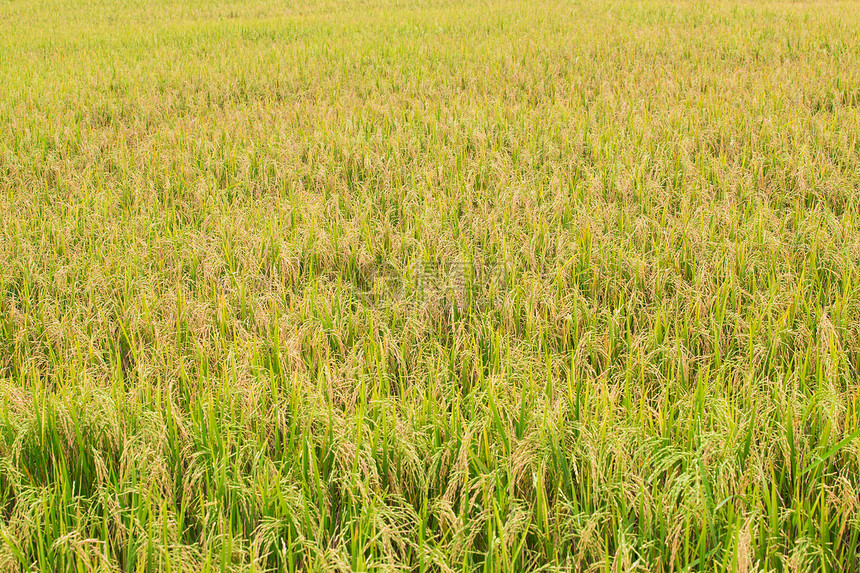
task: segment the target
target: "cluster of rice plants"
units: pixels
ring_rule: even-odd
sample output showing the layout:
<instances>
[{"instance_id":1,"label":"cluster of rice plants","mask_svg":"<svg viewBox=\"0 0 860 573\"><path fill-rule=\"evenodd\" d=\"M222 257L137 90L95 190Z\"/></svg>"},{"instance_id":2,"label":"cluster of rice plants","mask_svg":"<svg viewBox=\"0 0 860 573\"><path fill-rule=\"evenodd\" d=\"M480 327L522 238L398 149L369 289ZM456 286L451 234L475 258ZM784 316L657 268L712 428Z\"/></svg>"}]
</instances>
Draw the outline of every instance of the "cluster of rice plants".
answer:
<instances>
[{"instance_id":1,"label":"cluster of rice plants","mask_svg":"<svg viewBox=\"0 0 860 573\"><path fill-rule=\"evenodd\" d=\"M854 1L770 2L655 0L343 1L0 0L0 571L699 571L850 571L860 569L860 7Z\"/></svg>"}]
</instances>

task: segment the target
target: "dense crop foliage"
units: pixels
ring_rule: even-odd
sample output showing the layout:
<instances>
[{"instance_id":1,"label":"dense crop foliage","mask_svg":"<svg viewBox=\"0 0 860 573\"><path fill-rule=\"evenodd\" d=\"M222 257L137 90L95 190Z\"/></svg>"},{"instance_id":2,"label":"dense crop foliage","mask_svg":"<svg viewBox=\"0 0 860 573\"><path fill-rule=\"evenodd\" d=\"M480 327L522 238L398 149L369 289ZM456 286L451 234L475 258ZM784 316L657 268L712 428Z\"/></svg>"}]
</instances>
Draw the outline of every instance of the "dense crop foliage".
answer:
<instances>
[{"instance_id":1,"label":"dense crop foliage","mask_svg":"<svg viewBox=\"0 0 860 573\"><path fill-rule=\"evenodd\" d=\"M860 4L847 3L554 2L245 2L0 0L0 570L254 571L305 570L511 571L537 568L614 571L722 570L843 571L860 569L860 85Z\"/></svg>"}]
</instances>

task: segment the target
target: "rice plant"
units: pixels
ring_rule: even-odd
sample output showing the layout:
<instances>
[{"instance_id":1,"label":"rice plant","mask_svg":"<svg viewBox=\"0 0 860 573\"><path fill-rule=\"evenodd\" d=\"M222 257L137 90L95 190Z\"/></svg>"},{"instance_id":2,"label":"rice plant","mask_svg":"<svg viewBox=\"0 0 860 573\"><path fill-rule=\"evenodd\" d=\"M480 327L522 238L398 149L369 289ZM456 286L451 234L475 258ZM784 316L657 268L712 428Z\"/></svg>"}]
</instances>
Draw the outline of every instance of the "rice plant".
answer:
<instances>
[{"instance_id":1,"label":"rice plant","mask_svg":"<svg viewBox=\"0 0 860 573\"><path fill-rule=\"evenodd\" d=\"M851 571L860 569L860 7L856 1L784 2L654 0L336 1L0 0L0 571L616 571Z\"/></svg>"}]
</instances>

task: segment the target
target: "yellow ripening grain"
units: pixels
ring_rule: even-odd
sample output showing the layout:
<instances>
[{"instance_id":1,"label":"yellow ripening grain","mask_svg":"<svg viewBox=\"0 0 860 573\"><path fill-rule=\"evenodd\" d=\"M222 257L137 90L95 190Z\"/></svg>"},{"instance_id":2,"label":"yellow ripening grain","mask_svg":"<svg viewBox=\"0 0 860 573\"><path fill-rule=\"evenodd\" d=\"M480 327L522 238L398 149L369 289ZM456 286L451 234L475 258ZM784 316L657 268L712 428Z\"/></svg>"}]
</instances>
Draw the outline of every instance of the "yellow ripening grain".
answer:
<instances>
[{"instance_id":1,"label":"yellow ripening grain","mask_svg":"<svg viewBox=\"0 0 860 573\"><path fill-rule=\"evenodd\" d=\"M395 1L0 0L0 571L656 571L854 571L860 563L860 2L510 1L489 2Z\"/></svg>"}]
</instances>

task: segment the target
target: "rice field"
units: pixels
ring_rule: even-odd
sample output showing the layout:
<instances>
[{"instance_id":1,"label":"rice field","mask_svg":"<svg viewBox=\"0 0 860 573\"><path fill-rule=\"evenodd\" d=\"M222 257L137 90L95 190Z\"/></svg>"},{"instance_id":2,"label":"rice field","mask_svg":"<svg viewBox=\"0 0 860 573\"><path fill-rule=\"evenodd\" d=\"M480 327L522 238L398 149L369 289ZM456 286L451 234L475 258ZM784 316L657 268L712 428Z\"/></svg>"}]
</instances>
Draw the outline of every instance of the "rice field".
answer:
<instances>
[{"instance_id":1,"label":"rice field","mask_svg":"<svg viewBox=\"0 0 860 573\"><path fill-rule=\"evenodd\" d=\"M443 0L235 0L0 0L0 572L353 571L463 572L552 571L857 571L860 565L860 3L853 1L492 0L466 3Z\"/></svg>"}]
</instances>

